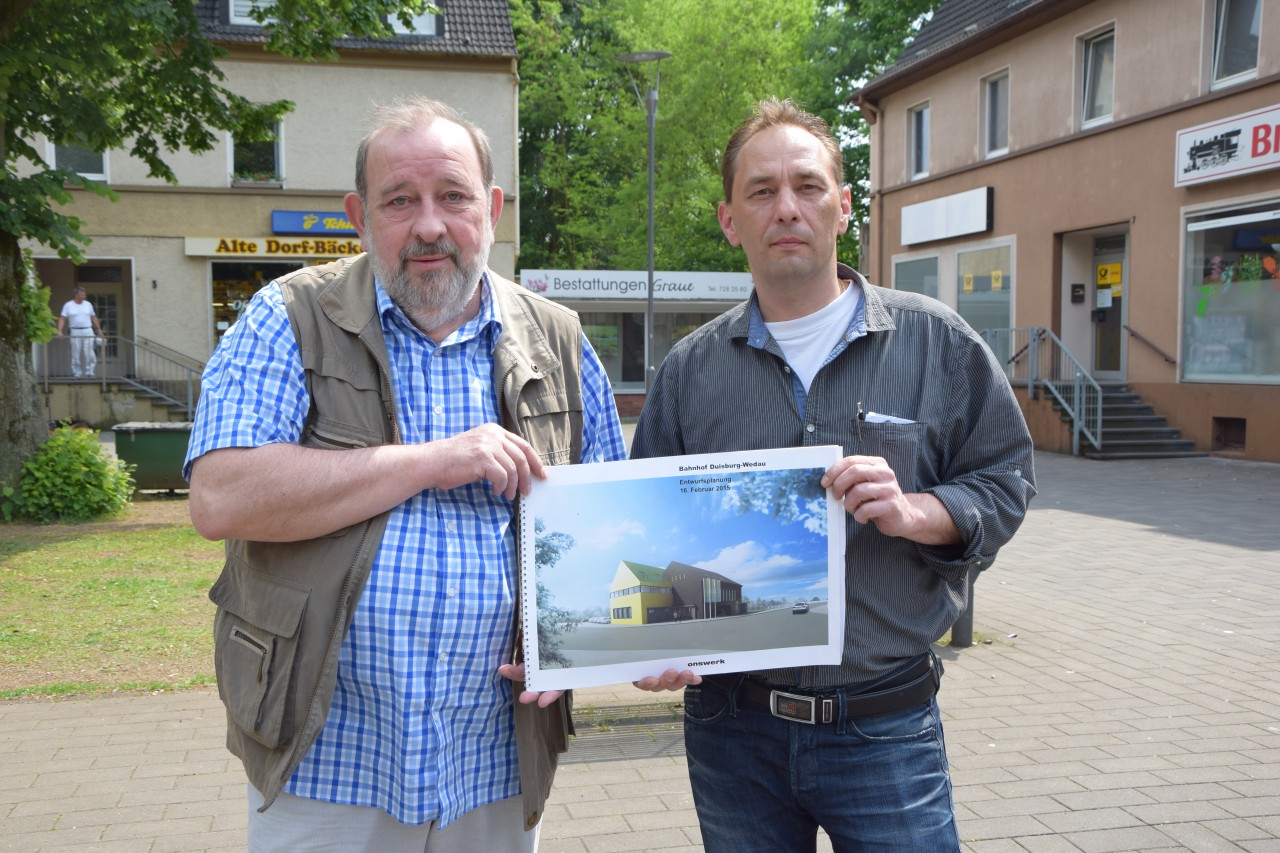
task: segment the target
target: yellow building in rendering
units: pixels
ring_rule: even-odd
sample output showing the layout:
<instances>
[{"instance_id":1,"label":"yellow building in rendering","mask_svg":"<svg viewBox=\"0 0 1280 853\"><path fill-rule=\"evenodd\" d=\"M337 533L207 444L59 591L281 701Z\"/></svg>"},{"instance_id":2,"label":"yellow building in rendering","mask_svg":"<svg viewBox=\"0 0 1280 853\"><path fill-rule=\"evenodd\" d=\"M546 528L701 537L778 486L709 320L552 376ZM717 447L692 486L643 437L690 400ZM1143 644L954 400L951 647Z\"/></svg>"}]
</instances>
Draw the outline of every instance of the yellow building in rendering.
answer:
<instances>
[{"instance_id":1,"label":"yellow building in rendering","mask_svg":"<svg viewBox=\"0 0 1280 853\"><path fill-rule=\"evenodd\" d=\"M669 608L673 603L673 585L665 578L663 569L624 560L620 562L610 589L610 614L612 623L640 625L648 622L647 613L654 608Z\"/></svg>"}]
</instances>

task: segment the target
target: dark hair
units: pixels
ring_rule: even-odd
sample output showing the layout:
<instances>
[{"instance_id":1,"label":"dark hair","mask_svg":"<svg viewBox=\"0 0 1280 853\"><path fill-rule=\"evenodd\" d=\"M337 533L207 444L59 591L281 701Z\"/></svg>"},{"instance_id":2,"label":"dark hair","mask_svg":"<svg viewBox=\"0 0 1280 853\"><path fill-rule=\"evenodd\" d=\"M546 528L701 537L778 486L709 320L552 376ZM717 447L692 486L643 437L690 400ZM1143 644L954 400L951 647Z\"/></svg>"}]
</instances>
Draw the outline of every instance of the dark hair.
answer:
<instances>
[{"instance_id":1,"label":"dark hair","mask_svg":"<svg viewBox=\"0 0 1280 853\"><path fill-rule=\"evenodd\" d=\"M494 184L492 150L487 136L479 126L463 118L457 110L444 102L422 96L410 96L386 105L376 106L372 114L370 130L357 146L355 185L362 204L367 204L366 166L368 147L375 138L388 129L406 131L426 126L436 119L442 119L458 125L466 130L474 143L480 164L485 192L491 190Z\"/></svg>"},{"instance_id":2,"label":"dark hair","mask_svg":"<svg viewBox=\"0 0 1280 853\"><path fill-rule=\"evenodd\" d=\"M769 128L788 125L799 127L815 137L829 155L837 185L844 185L843 157L839 146L833 136L829 125L820 117L802 110L790 99L780 100L774 96L755 103L751 114L737 127L727 143L721 166L724 201L731 201L733 182L736 170L736 162L741 150L754 135Z\"/></svg>"}]
</instances>

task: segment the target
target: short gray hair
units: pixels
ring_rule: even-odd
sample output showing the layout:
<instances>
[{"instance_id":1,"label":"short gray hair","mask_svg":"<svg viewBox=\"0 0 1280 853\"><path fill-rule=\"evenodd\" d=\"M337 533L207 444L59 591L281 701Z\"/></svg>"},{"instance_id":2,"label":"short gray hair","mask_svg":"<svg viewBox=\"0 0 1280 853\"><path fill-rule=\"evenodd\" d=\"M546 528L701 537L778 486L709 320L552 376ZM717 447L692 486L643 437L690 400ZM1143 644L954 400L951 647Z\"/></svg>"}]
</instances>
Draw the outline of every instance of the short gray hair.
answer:
<instances>
[{"instance_id":1,"label":"short gray hair","mask_svg":"<svg viewBox=\"0 0 1280 853\"><path fill-rule=\"evenodd\" d=\"M371 116L370 130L360 142L357 150L355 179L356 191L363 205L367 203L366 167L368 147L375 138L388 129L407 131L427 126L436 119L442 119L461 126L470 136L475 146L486 193L494 186L492 149L487 136L479 126L463 117L455 108L441 101L421 96L408 96L390 104L376 106Z\"/></svg>"},{"instance_id":2,"label":"short gray hair","mask_svg":"<svg viewBox=\"0 0 1280 853\"><path fill-rule=\"evenodd\" d=\"M759 132L778 126L794 126L808 132L817 139L826 154L837 185L844 185L844 167L842 153L828 124L818 116L800 109L792 100L770 97L755 103L751 114L737 127L727 143L721 163L723 193L725 201L731 202L738 157L745 144Z\"/></svg>"}]
</instances>

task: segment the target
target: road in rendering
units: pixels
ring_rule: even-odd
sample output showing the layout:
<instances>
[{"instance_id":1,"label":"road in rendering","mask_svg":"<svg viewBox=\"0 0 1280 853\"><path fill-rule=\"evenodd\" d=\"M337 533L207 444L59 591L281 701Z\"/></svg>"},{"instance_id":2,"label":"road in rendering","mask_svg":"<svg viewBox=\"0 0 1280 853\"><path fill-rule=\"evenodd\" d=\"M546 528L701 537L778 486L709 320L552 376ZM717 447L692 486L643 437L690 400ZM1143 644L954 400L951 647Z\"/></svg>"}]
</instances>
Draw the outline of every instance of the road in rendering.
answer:
<instances>
[{"instance_id":1,"label":"road in rendering","mask_svg":"<svg viewBox=\"0 0 1280 853\"><path fill-rule=\"evenodd\" d=\"M670 657L674 652L700 657L719 653L825 645L828 631L828 606L826 602L812 602L807 614L792 614L792 606L740 616L645 625L632 625L579 623L572 632L562 635L561 652L572 661L573 667L605 665Z\"/></svg>"}]
</instances>

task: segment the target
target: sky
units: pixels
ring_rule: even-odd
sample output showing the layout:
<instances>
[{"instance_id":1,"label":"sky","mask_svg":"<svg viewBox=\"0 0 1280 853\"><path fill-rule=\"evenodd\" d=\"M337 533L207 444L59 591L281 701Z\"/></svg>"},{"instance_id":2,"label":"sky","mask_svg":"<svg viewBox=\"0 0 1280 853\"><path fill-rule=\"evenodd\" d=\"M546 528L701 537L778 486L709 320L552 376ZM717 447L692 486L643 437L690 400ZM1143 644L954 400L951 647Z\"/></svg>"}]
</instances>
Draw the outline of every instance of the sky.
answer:
<instances>
[{"instance_id":1,"label":"sky","mask_svg":"<svg viewBox=\"0 0 1280 853\"><path fill-rule=\"evenodd\" d=\"M563 486L541 482L531 499L532 514L546 525L544 533L559 532L572 536L575 543L552 569L544 571L542 581L554 597L552 605L577 612L589 607L607 608L609 588L620 562L625 560L665 569L673 560L715 571L743 585L744 598L826 599L828 576L825 518L781 522L772 515L756 511L737 512L735 484L745 477L767 477L776 472L753 473L713 472L624 481ZM823 470L814 469L816 479Z\"/></svg>"}]
</instances>

